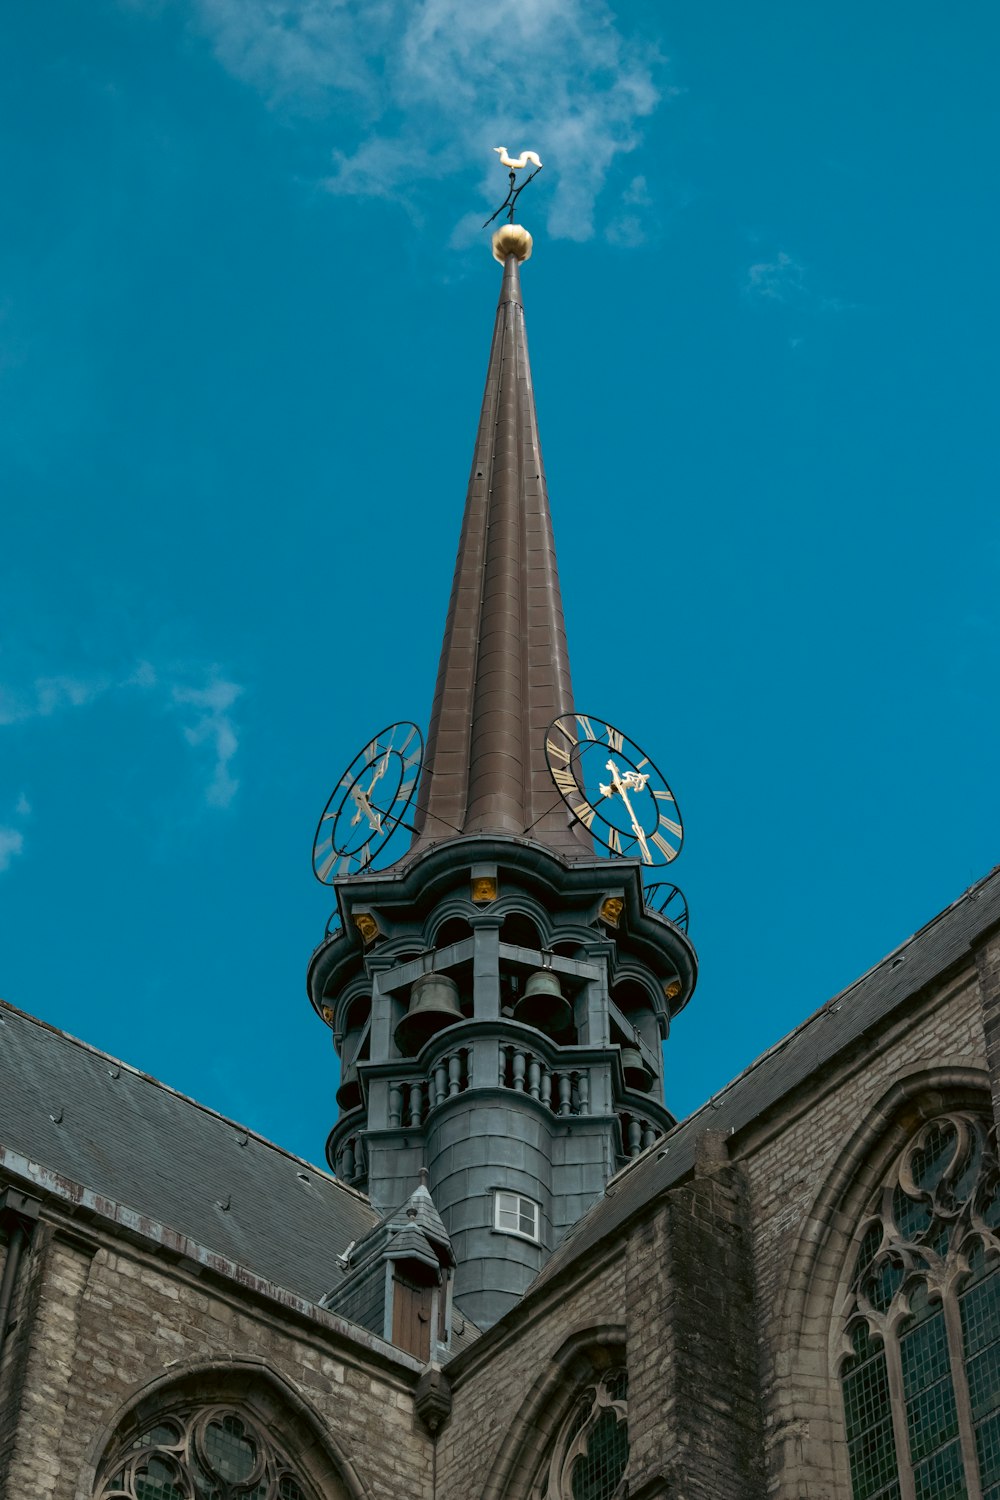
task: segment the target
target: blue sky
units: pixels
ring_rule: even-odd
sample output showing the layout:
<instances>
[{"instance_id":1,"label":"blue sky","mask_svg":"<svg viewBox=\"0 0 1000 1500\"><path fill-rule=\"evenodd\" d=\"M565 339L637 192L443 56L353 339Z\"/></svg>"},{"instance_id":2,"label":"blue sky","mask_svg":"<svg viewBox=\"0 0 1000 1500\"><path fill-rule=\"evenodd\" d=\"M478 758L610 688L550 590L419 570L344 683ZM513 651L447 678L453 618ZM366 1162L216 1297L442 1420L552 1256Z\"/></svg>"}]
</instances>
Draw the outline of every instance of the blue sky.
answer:
<instances>
[{"instance_id":1,"label":"blue sky","mask_svg":"<svg viewBox=\"0 0 1000 1500\"><path fill-rule=\"evenodd\" d=\"M333 903L309 870L314 822L338 773L372 732L393 719L427 720L499 278L478 225L506 188L490 147L537 148L547 168L521 201L536 246L523 283L579 708L615 721L655 757L678 795L688 837L673 874L688 895L703 977L667 1046L668 1103L684 1114L1000 860L996 451L997 14L994 7L624 4L614 13L598 0L336 4L328 0L55 0L5 9L0 50L0 494L0 994L318 1161L334 1115L335 1059L304 995L304 969Z\"/></svg>"}]
</instances>

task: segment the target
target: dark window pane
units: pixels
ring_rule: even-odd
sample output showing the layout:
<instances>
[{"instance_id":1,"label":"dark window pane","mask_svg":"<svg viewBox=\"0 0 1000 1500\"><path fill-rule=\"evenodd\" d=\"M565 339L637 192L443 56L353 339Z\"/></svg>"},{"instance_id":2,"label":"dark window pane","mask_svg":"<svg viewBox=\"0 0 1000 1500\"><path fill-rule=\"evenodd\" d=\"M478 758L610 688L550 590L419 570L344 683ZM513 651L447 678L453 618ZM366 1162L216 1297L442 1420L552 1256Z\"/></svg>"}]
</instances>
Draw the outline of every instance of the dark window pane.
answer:
<instances>
[{"instance_id":1,"label":"dark window pane","mask_svg":"<svg viewBox=\"0 0 1000 1500\"><path fill-rule=\"evenodd\" d=\"M949 1374L949 1363L946 1333L943 1312L938 1312L900 1337L900 1352L905 1394L908 1398Z\"/></svg>"},{"instance_id":2,"label":"dark window pane","mask_svg":"<svg viewBox=\"0 0 1000 1500\"><path fill-rule=\"evenodd\" d=\"M967 1493L959 1443L955 1442L926 1460L914 1469L916 1500L963 1500Z\"/></svg>"},{"instance_id":3,"label":"dark window pane","mask_svg":"<svg viewBox=\"0 0 1000 1500\"><path fill-rule=\"evenodd\" d=\"M923 1145L910 1157L910 1170L915 1184L926 1191L932 1189L940 1180L955 1148L956 1134L954 1127L946 1122L933 1124L927 1132Z\"/></svg>"},{"instance_id":4,"label":"dark window pane","mask_svg":"<svg viewBox=\"0 0 1000 1500\"><path fill-rule=\"evenodd\" d=\"M907 1402L907 1420L911 1454L914 1463L930 1454L957 1435L958 1428L956 1402L950 1378L936 1383Z\"/></svg>"},{"instance_id":5,"label":"dark window pane","mask_svg":"<svg viewBox=\"0 0 1000 1500\"><path fill-rule=\"evenodd\" d=\"M855 1500L867 1500L881 1493L882 1489L897 1477L896 1456L890 1416L887 1414L883 1420L863 1435L851 1441L848 1446L849 1458Z\"/></svg>"},{"instance_id":6,"label":"dark window pane","mask_svg":"<svg viewBox=\"0 0 1000 1500\"><path fill-rule=\"evenodd\" d=\"M296 1479L290 1475L286 1475L280 1480L278 1490L279 1500L305 1500L304 1492Z\"/></svg>"},{"instance_id":7,"label":"dark window pane","mask_svg":"<svg viewBox=\"0 0 1000 1500\"><path fill-rule=\"evenodd\" d=\"M880 1221L868 1227L862 1240L855 1265L854 1278L855 1283L868 1268L873 1260L881 1245L883 1237L883 1227Z\"/></svg>"},{"instance_id":8,"label":"dark window pane","mask_svg":"<svg viewBox=\"0 0 1000 1500\"><path fill-rule=\"evenodd\" d=\"M976 1283L959 1297L961 1311L965 1352L967 1357L1000 1339L1000 1271L994 1270L986 1279Z\"/></svg>"},{"instance_id":9,"label":"dark window pane","mask_svg":"<svg viewBox=\"0 0 1000 1500\"><path fill-rule=\"evenodd\" d=\"M976 1431L977 1449L981 1480L984 1487L1000 1481L1000 1412L980 1423Z\"/></svg>"},{"instance_id":10,"label":"dark window pane","mask_svg":"<svg viewBox=\"0 0 1000 1500\"><path fill-rule=\"evenodd\" d=\"M899 1184L894 1190L892 1213L901 1238L908 1241L919 1239L931 1224L932 1212L929 1204L924 1200L916 1200L908 1196Z\"/></svg>"},{"instance_id":11,"label":"dark window pane","mask_svg":"<svg viewBox=\"0 0 1000 1500\"><path fill-rule=\"evenodd\" d=\"M244 1482L253 1471L257 1455L256 1445L242 1421L234 1415L226 1415L219 1421L211 1421L206 1429L204 1441L206 1454L215 1475L229 1482Z\"/></svg>"},{"instance_id":12,"label":"dark window pane","mask_svg":"<svg viewBox=\"0 0 1000 1500\"><path fill-rule=\"evenodd\" d=\"M1000 1405L1000 1343L991 1346L968 1361L966 1367L969 1384L973 1419L977 1420L987 1415Z\"/></svg>"},{"instance_id":13,"label":"dark window pane","mask_svg":"<svg viewBox=\"0 0 1000 1500\"><path fill-rule=\"evenodd\" d=\"M890 1410L885 1361L880 1357L864 1364L859 1369L845 1377L843 1386L848 1439L857 1437L876 1424Z\"/></svg>"},{"instance_id":14,"label":"dark window pane","mask_svg":"<svg viewBox=\"0 0 1000 1500\"><path fill-rule=\"evenodd\" d=\"M862 1282L861 1291L875 1309L881 1312L887 1311L902 1283L904 1274L902 1267L888 1257L867 1273Z\"/></svg>"},{"instance_id":15,"label":"dark window pane","mask_svg":"<svg viewBox=\"0 0 1000 1500\"><path fill-rule=\"evenodd\" d=\"M627 1427L614 1410L604 1408L590 1433L586 1453L578 1458L573 1465L571 1483L573 1500L612 1500L625 1472L629 1451Z\"/></svg>"},{"instance_id":16,"label":"dark window pane","mask_svg":"<svg viewBox=\"0 0 1000 1500\"><path fill-rule=\"evenodd\" d=\"M954 1187L955 1201L960 1204L965 1202L971 1195L976 1185L982 1162L982 1145L978 1132L973 1131L959 1168L959 1174Z\"/></svg>"},{"instance_id":17,"label":"dark window pane","mask_svg":"<svg viewBox=\"0 0 1000 1500\"><path fill-rule=\"evenodd\" d=\"M153 1457L146 1463L142 1464L136 1474L134 1485L137 1500L187 1500L178 1467L171 1461L158 1457Z\"/></svg>"}]
</instances>

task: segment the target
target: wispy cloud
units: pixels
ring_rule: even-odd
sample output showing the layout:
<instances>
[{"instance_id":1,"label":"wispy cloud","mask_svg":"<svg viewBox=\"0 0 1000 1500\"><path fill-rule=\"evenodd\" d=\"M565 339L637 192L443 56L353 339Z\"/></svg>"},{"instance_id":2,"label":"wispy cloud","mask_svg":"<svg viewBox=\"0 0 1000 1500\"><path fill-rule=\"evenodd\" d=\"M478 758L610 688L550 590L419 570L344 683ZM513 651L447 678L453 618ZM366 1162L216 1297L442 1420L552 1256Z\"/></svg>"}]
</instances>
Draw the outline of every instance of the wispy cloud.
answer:
<instances>
[{"instance_id":1,"label":"wispy cloud","mask_svg":"<svg viewBox=\"0 0 1000 1500\"><path fill-rule=\"evenodd\" d=\"M12 824L0 824L0 875L10 868L12 861L24 852L24 835L22 829ZM14 815L19 822L23 822L30 816L31 808L27 798L23 792L19 796L14 808Z\"/></svg>"},{"instance_id":2,"label":"wispy cloud","mask_svg":"<svg viewBox=\"0 0 1000 1500\"><path fill-rule=\"evenodd\" d=\"M187 743L195 748L207 747L210 753L211 774L205 792L206 802L215 807L229 807L240 785L232 773L231 765L239 744L235 721L230 711L244 690L237 683L215 676L206 687L198 689L176 686L172 689L173 703L182 709L194 709L194 722L185 725L183 732Z\"/></svg>"},{"instance_id":3,"label":"wispy cloud","mask_svg":"<svg viewBox=\"0 0 1000 1500\"><path fill-rule=\"evenodd\" d=\"M752 298L774 302L800 302L807 294L803 265L785 252L780 250L773 259L757 262L748 268L744 290Z\"/></svg>"},{"instance_id":4,"label":"wispy cloud","mask_svg":"<svg viewBox=\"0 0 1000 1500\"><path fill-rule=\"evenodd\" d=\"M0 825L0 874L8 870L14 858L23 853L24 839L22 831L7 825Z\"/></svg>"},{"instance_id":5,"label":"wispy cloud","mask_svg":"<svg viewBox=\"0 0 1000 1500\"><path fill-rule=\"evenodd\" d=\"M82 706L91 702L105 692L113 685L111 680L103 678L86 679L68 675L37 677L27 689L12 689L0 684L0 727L18 723L38 717L48 717L65 708Z\"/></svg>"},{"instance_id":6,"label":"wispy cloud","mask_svg":"<svg viewBox=\"0 0 1000 1500\"><path fill-rule=\"evenodd\" d=\"M594 234L597 202L616 163L639 145L643 121L653 113L664 94L660 81L664 60L653 43L625 35L605 0L506 0L502 6L459 0L368 0L362 5L341 0L194 0L196 11L222 65L265 95L271 105L324 114L341 135L332 145L333 170L323 185L332 193L393 199L423 218L430 185L479 163L485 204L502 196L505 182L488 155L495 145L539 150L547 167L548 230L554 236L584 241Z\"/></svg>"},{"instance_id":7,"label":"wispy cloud","mask_svg":"<svg viewBox=\"0 0 1000 1500\"><path fill-rule=\"evenodd\" d=\"M838 297L829 296L816 289L803 263L784 250L778 250L768 259L759 260L748 267L744 282L744 295L751 301L774 306L782 305L794 311L821 313L836 313L849 310L855 305Z\"/></svg>"},{"instance_id":8,"label":"wispy cloud","mask_svg":"<svg viewBox=\"0 0 1000 1500\"><path fill-rule=\"evenodd\" d=\"M36 677L30 685L21 689L0 685L0 727L16 725L91 706L106 696L133 696L176 714L184 741L195 750L210 752L202 758L208 770L203 795L209 807L229 807L240 785L231 768L239 747L239 729L232 709L244 690L239 684L223 676L218 668L173 668L162 671L142 660L125 677L97 674L87 677L69 674ZM5 829L11 836L7 859L22 851L23 841L14 829ZM21 817L32 811L23 792L16 810Z\"/></svg>"}]
</instances>

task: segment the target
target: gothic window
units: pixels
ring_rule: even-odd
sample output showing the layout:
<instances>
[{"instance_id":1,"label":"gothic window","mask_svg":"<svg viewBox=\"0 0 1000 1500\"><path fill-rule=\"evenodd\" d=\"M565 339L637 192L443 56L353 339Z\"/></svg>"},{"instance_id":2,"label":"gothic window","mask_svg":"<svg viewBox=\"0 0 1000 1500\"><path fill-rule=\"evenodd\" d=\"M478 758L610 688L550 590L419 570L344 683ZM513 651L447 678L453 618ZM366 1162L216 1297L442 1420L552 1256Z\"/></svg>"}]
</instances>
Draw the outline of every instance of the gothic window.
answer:
<instances>
[{"instance_id":1,"label":"gothic window","mask_svg":"<svg viewBox=\"0 0 1000 1500\"><path fill-rule=\"evenodd\" d=\"M599 1382L582 1390L565 1418L533 1491L533 1500L622 1500L626 1493L625 1475L629 1452L627 1414L627 1372L621 1367L604 1375Z\"/></svg>"},{"instance_id":2,"label":"gothic window","mask_svg":"<svg viewBox=\"0 0 1000 1500\"><path fill-rule=\"evenodd\" d=\"M97 1490L97 1500L316 1500L297 1475L292 1463L245 1414L227 1406L204 1409L180 1408L152 1424L114 1455Z\"/></svg>"},{"instance_id":3,"label":"gothic window","mask_svg":"<svg viewBox=\"0 0 1000 1500\"><path fill-rule=\"evenodd\" d=\"M961 1110L929 1121L911 1139L873 1199L859 1230L844 1322L846 1356L840 1365L853 1500L1000 1500L1000 1182L995 1133L978 1117Z\"/></svg>"}]
</instances>

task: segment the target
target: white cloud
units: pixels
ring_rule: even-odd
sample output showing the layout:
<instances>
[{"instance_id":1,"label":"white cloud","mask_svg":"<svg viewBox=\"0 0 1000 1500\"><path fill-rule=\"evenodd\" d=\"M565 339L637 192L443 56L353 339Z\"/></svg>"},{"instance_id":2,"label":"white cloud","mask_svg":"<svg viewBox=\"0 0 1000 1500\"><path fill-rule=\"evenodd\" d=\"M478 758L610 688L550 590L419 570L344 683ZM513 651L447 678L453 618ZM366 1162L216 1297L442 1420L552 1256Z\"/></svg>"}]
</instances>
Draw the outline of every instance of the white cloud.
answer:
<instances>
[{"instance_id":1,"label":"white cloud","mask_svg":"<svg viewBox=\"0 0 1000 1500\"><path fill-rule=\"evenodd\" d=\"M750 299L773 305L784 305L796 311L825 314L837 314L852 310L855 305L844 299L823 294L814 288L803 264L785 251L778 251L771 259L758 261L748 268L744 285L744 293ZM798 347L794 340L791 347Z\"/></svg>"},{"instance_id":2,"label":"white cloud","mask_svg":"<svg viewBox=\"0 0 1000 1500\"><path fill-rule=\"evenodd\" d=\"M239 745L238 729L231 709L244 690L239 684L222 678L215 668L195 674L203 685L192 685L190 669L159 671L150 663L142 660L125 678L102 675L87 677L65 674L37 677L28 689L11 689L0 684L0 728L89 706L108 694L138 694L140 698L163 704L180 716L184 741L197 751L206 745L211 752L208 761L209 774L203 795L208 806L228 808L240 786L231 769ZM32 808L23 792L17 804L18 816L27 816Z\"/></svg>"},{"instance_id":3,"label":"white cloud","mask_svg":"<svg viewBox=\"0 0 1000 1500\"><path fill-rule=\"evenodd\" d=\"M106 691L112 684L106 679L85 679L68 675L37 677L27 692L19 692L0 686L0 727L39 717L48 717L66 707L80 707L92 701Z\"/></svg>"},{"instance_id":4,"label":"white cloud","mask_svg":"<svg viewBox=\"0 0 1000 1500\"><path fill-rule=\"evenodd\" d=\"M801 301L807 294L803 266L784 251L779 251L773 260L755 263L748 268L745 290L749 296L768 301L778 302Z\"/></svg>"},{"instance_id":5,"label":"white cloud","mask_svg":"<svg viewBox=\"0 0 1000 1500\"><path fill-rule=\"evenodd\" d=\"M641 122L652 114L663 95L657 79L663 60L653 45L624 36L605 0L507 0L500 6L476 0L367 0L363 5L342 0L194 0L196 11L222 65L263 93L272 105L324 113L341 137L332 144L333 171L323 185L334 194L395 199L420 219L430 207L428 188L444 177L479 172L484 208L499 202L507 185L490 154L493 146L538 150L549 171L536 191L536 214L546 204L551 235L584 241L594 234L596 203L616 162L641 142Z\"/></svg>"},{"instance_id":6,"label":"white cloud","mask_svg":"<svg viewBox=\"0 0 1000 1500\"><path fill-rule=\"evenodd\" d=\"M23 834L18 830L9 826L0 825L0 873L7 871L13 859L22 853L24 843Z\"/></svg>"},{"instance_id":7,"label":"white cloud","mask_svg":"<svg viewBox=\"0 0 1000 1500\"><path fill-rule=\"evenodd\" d=\"M239 787L239 782L232 774L231 763L238 749L239 741L235 722L229 711L244 691L238 684L215 676L204 689L175 686L172 690L172 701L181 708L188 707L195 709L194 722L184 726L184 737L191 747L207 746L211 753L211 776L205 792L206 801L212 806L228 808Z\"/></svg>"}]
</instances>

